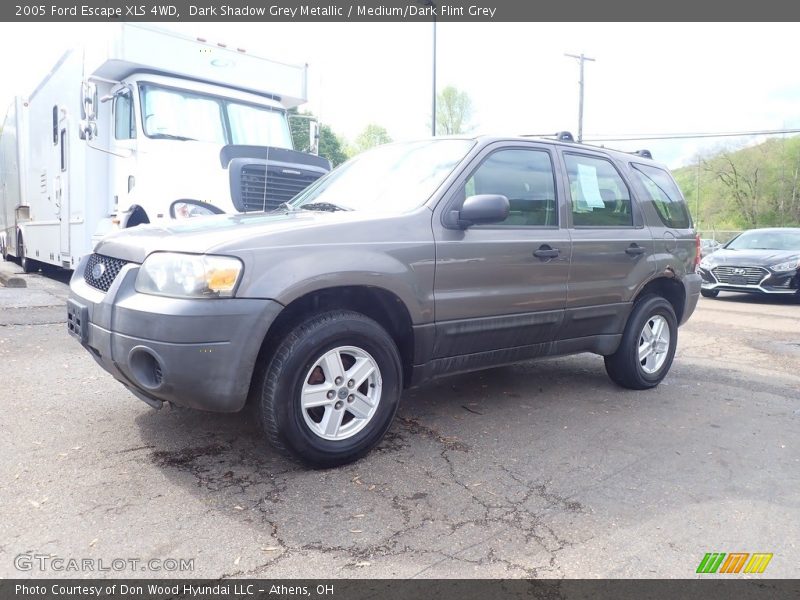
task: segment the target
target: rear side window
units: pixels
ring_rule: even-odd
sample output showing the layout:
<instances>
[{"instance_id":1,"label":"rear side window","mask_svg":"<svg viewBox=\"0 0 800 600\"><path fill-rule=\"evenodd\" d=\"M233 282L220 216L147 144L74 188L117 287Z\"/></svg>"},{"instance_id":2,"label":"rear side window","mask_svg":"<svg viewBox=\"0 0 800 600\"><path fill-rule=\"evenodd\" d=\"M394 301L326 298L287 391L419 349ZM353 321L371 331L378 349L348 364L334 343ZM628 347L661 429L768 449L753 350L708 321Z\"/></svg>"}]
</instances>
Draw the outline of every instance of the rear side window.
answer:
<instances>
[{"instance_id":1,"label":"rear side window","mask_svg":"<svg viewBox=\"0 0 800 600\"><path fill-rule=\"evenodd\" d=\"M508 218L504 221L491 226L524 227L554 227L558 225L557 207L553 166L550 156L546 151L529 149L508 149L494 152L483 162L467 181L465 187L465 197L482 194L499 194L508 197L510 209Z\"/></svg>"},{"instance_id":2,"label":"rear side window","mask_svg":"<svg viewBox=\"0 0 800 600\"><path fill-rule=\"evenodd\" d=\"M572 215L573 225L579 227L631 227L633 224L630 193L626 184L611 162L600 158L565 153L564 158L568 173L572 203Z\"/></svg>"},{"instance_id":3,"label":"rear side window","mask_svg":"<svg viewBox=\"0 0 800 600\"><path fill-rule=\"evenodd\" d=\"M635 175L639 180L656 209L660 218L666 226L678 229L686 229L691 227L691 222L683 196L669 173L662 169L648 165L632 163Z\"/></svg>"}]
</instances>

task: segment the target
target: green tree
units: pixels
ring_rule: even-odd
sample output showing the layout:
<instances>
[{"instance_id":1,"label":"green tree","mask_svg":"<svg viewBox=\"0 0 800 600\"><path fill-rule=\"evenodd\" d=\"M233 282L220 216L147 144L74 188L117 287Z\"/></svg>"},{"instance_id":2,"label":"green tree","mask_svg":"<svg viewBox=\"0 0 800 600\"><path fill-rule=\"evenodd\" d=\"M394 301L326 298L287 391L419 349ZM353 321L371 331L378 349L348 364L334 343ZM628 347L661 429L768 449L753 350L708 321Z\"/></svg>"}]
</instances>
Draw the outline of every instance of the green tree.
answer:
<instances>
[{"instance_id":1,"label":"green tree","mask_svg":"<svg viewBox=\"0 0 800 600\"><path fill-rule=\"evenodd\" d=\"M695 220L702 229L715 229L720 230L772 226L791 226L800 224L800 137L772 138L759 145L741 148L723 147L704 156L698 156L691 165L675 170L675 177L686 198Z\"/></svg>"},{"instance_id":2,"label":"green tree","mask_svg":"<svg viewBox=\"0 0 800 600\"><path fill-rule=\"evenodd\" d=\"M472 115L472 101L467 93L459 90L453 86L447 86L437 95L436 118L436 132L440 135L455 135L465 133L471 129L470 122Z\"/></svg>"},{"instance_id":3,"label":"green tree","mask_svg":"<svg viewBox=\"0 0 800 600\"><path fill-rule=\"evenodd\" d=\"M357 136L350 151L351 156L372 148L376 146L392 142L392 139L385 128L377 124L371 123Z\"/></svg>"},{"instance_id":4,"label":"green tree","mask_svg":"<svg viewBox=\"0 0 800 600\"><path fill-rule=\"evenodd\" d=\"M322 123L319 128L319 154L330 161L334 168L348 159L345 149L345 142L328 126ZM309 141L309 119L304 117L314 117L311 112L298 113L297 108L289 109L289 123L294 146L297 151L308 152L310 146Z\"/></svg>"}]
</instances>

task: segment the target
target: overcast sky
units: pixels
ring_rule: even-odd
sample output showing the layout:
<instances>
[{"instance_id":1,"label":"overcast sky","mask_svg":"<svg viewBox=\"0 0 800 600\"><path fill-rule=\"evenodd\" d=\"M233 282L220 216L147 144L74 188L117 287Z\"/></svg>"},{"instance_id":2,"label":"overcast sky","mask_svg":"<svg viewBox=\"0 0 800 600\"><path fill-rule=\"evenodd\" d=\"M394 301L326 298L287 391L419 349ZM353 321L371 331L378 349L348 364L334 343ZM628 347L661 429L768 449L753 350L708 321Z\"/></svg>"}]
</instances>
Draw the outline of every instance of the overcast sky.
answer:
<instances>
[{"instance_id":1,"label":"overcast sky","mask_svg":"<svg viewBox=\"0 0 800 600\"><path fill-rule=\"evenodd\" d=\"M567 129L577 133L578 63L563 53L585 54L597 60L586 65L584 136L679 132L706 132L800 128L800 69L796 67L797 24L662 24L438 23L438 88L451 84L467 92L474 102L474 132L502 134L544 133ZM309 107L337 132L351 140L370 122L382 124L396 140L428 136L431 102L432 25L428 23L279 23L181 23L160 26L246 48L253 53L289 62L310 64ZM28 95L66 49L107 30L105 24L1 24L0 29L0 106L8 106L15 94ZM725 144L744 144L756 141L736 138L724 140L692 140L607 143L625 149L650 148L656 157L674 167L691 160L695 153Z\"/></svg>"}]
</instances>

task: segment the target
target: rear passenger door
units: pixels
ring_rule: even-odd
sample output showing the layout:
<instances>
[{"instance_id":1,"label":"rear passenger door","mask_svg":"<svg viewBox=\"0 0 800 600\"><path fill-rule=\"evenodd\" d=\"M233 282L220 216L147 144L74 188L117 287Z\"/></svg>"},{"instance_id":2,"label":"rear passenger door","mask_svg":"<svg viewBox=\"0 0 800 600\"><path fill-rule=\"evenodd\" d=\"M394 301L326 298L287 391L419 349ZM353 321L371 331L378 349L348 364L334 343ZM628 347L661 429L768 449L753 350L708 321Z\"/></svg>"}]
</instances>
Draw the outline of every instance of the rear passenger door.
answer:
<instances>
[{"instance_id":1,"label":"rear passenger door","mask_svg":"<svg viewBox=\"0 0 800 600\"><path fill-rule=\"evenodd\" d=\"M566 297L570 250L569 234L563 227L563 190L557 177L557 159L551 146L520 142L513 145L497 144L490 146L471 163L445 202L445 211L458 210L466 197L481 194L502 194L510 200L510 214L503 223L473 226L465 230L446 228L439 217L433 220L436 243L435 307L436 323L435 358L527 346L552 341L561 324Z\"/></svg>"},{"instance_id":2,"label":"rear passenger door","mask_svg":"<svg viewBox=\"0 0 800 600\"><path fill-rule=\"evenodd\" d=\"M630 303L636 291L655 271L653 240L649 228L645 226L641 211L634 199L631 188L618 167L608 156L583 150L575 151L565 149L562 154L569 205L569 230L573 248L564 322L558 337L568 339L599 335L610 335L622 333L630 308Z\"/></svg>"}]
</instances>

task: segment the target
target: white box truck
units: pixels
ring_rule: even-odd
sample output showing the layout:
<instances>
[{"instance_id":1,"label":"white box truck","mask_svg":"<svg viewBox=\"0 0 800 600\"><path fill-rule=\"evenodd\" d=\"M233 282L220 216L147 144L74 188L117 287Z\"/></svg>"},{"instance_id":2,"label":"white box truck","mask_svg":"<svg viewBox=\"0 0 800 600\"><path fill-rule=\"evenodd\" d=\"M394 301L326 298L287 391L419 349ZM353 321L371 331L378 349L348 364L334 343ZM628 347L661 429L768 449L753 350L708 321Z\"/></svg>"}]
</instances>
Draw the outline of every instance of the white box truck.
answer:
<instances>
[{"instance_id":1,"label":"white box truck","mask_svg":"<svg viewBox=\"0 0 800 600\"><path fill-rule=\"evenodd\" d=\"M0 134L0 251L4 258L17 258L28 272L43 263L70 269L110 230L165 220L213 214L271 210L294 196L330 169L330 162L314 154L294 151L286 110L306 102L307 67L290 65L258 57L236 48L198 38L193 39L153 27L127 23L117 26L109 39L67 52L28 98L17 97L9 111Z\"/></svg>"}]
</instances>

